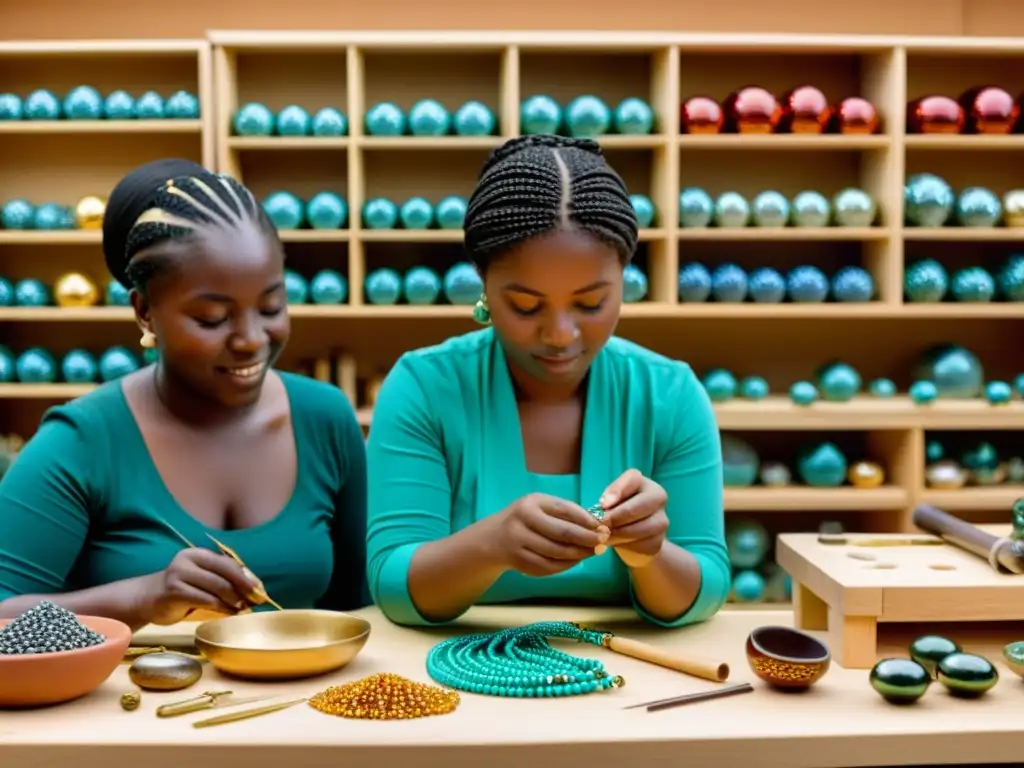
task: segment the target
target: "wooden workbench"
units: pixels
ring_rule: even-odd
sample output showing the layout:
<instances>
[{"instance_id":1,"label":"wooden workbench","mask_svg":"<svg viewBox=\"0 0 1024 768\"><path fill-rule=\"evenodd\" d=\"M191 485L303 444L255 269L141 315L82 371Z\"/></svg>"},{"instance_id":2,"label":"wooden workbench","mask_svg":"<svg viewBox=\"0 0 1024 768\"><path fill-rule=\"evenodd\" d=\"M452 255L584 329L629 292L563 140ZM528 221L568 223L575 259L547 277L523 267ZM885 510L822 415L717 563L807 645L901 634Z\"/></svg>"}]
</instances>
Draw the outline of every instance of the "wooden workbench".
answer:
<instances>
[{"instance_id":1,"label":"wooden workbench","mask_svg":"<svg viewBox=\"0 0 1024 768\"><path fill-rule=\"evenodd\" d=\"M489 768L630 766L821 768L868 766L979 764L1010 760L1019 750L1024 683L1003 667L997 648L1016 637L1004 636L966 643L999 663L1003 679L987 696L977 701L954 700L938 684L915 706L899 708L884 703L867 684L867 672L835 667L807 694L778 694L755 680L745 662L742 645L749 631L760 624L792 624L790 611L726 611L707 624L673 632L640 626L624 611L521 608L481 608L471 611L465 622L489 629L544 620L571 620L726 661L733 667L730 682L754 681L756 692L656 713L621 709L626 705L715 686L590 646L571 646L572 652L603 658L610 673L623 675L628 683L621 690L575 698L522 700L465 695L459 710L449 715L410 721L370 722L330 718L303 705L259 718L207 729L193 729L189 723L209 713L162 721L153 715L156 705L224 684L212 668L191 691L172 694L144 694L141 709L124 713L117 700L130 687L124 665L94 695L48 710L0 713L0 764L5 768L109 768L120 765L153 768L244 766L248 768L355 768L483 766ZM286 698L300 696L377 672L393 672L426 682L424 655L445 633L394 627L374 609L367 610L374 629L366 648L347 669L321 679L277 684L230 683L234 691L255 696L271 690Z\"/></svg>"}]
</instances>

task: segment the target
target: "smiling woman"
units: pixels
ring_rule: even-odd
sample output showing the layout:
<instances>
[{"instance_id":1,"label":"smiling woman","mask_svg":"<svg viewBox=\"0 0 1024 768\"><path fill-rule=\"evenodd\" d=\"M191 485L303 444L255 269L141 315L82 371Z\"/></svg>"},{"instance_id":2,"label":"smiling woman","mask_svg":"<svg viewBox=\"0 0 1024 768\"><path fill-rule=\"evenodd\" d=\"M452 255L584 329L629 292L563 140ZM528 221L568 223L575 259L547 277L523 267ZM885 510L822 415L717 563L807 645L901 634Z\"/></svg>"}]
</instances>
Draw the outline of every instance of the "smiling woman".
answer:
<instances>
[{"instance_id":1,"label":"smiling woman","mask_svg":"<svg viewBox=\"0 0 1024 768\"><path fill-rule=\"evenodd\" d=\"M465 244L485 283L474 317L492 327L404 355L387 378L378 397L368 446L369 488L368 549L370 589L382 611L398 624L431 624L453 620L473 604L529 600L628 603L650 621L671 627L706 620L724 604L729 590L729 567L724 538L722 463L718 432L712 407L690 367L613 336L621 310L624 268L637 248L637 221L625 187L594 141L530 135L510 141L495 151L483 168L465 218Z\"/></svg>"},{"instance_id":2,"label":"smiling woman","mask_svg":"<svg viewBox=\"0 0 1024 768\"><path fill-rule=\"evenodd\" d=\"M124 178L110 195L103 227L103 247L110 272L129 289L144 347L159 349L158 362L49 412L0 485L0 616L16 615L45 597L75 612L117 618L135 627L148 623L174 623L199 608L229 614L255 605L267 592L285 607L357 608L368 602L365 587L365 444L351 405L336 387L272 369L290 334L284 283L284 253L275 230L250 192L236 181L187 161L170 159L143 165ZM210 534L239 553L251 572L215 549ZM183 538L200 546L183 548Z\"/></svg>"}]
</instances>

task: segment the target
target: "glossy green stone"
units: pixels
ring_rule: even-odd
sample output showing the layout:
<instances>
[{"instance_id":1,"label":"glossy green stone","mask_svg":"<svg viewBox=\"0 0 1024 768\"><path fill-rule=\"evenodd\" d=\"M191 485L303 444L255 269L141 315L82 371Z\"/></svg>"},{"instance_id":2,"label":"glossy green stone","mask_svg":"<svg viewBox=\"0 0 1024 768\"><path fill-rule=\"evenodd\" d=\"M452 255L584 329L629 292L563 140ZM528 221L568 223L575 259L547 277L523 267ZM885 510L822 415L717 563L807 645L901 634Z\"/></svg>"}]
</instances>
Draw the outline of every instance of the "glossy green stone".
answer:
<instances>
[{"instance_id":1,"label":"glossy green stone","mask_svg":"<svg viewBox=\"0 0 1024 768\"><path fill-rule=\"evenodd\" d=\"M931 676L935 676L938 663L948 655L961 652L962 648L954 642L946 638L935 635L927 635L916 638L910 645L909 650L911 658L926 668Z\"/></svg>"},{"instance_id":2,"label":"glossy green stone","mask_svg":"<svg viewBox=\"0 0 1024 768\"><path fill-rule=\"evenodd\" d=\"M890 658L879 661L870 672L869 678L870 686L886 700L892 703L908 703L916 701L926 692L932 680L926 668L917 662L909 659Z\"/></svg>"},{"instance_id":3,"label":"glossy green stone","mask_svg":"<svg viewBox=\"0 0 1024 768\"><path fill-rule=\"evenodd\" d=\"M997 669L986 658L973 654L959 652L948 655L941 660L937 667L937 678L948 689L951 694L963 697L976 697L982 695L997 684L999 677Z\"/></svg>"}]
</instances>

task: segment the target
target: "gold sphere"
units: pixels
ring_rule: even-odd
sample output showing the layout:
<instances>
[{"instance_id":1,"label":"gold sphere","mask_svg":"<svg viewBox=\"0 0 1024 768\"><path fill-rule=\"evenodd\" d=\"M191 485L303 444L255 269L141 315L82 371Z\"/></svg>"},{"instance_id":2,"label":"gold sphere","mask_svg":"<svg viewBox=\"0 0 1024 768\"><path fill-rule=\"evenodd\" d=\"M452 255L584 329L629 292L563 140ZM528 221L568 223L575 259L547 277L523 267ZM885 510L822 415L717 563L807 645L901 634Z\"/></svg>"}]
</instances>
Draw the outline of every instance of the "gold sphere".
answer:
<instances>
[{"instance_id":1,"label":"gold sphere","mask_svg":"<svg viewBox=\"0 0 1024 768\"><path fill-rule=\"evenodd\" d=\"M75 216L78 227L82 229L101 229L106 206L106 200L97 196L87 196L78 201L75 207Z\"/></svg>"},{"instance_id":2,"label":"gold sphere","mask_svg":"<svg viewBox=\"0 0 1024 768\"><path fill-rule=\"evenodd\" d=\"M876 488L882 485L885 479L885 474L883 469L878 463L870 461L860 461L852 465L848 472L848 479L853 486L858 488L865 489Z\"/></svg>"},{"instance_id":3,"label":"gold sphere","mask_svg":"<svg viewBox=\"0 0 1024 768\"><path fill-rule=\"evenodd\" d=\"M1024 227L1024 189L1009 190L1003 197L1004 221L1007 227L1015 228Z\"/></svg>"},{"instance_id":4,"label":"gold sphere","mask_svg":"<svg viewBox=\"0 0 1024 768\"><path fill-rule=\"evenodd\" d=\"M54 284L54 294L57 305L61 307L85 307L94 306L99 300L99 290L95 283L83 274L74 272L61 275Z\"/></svg>"}]
</instances>

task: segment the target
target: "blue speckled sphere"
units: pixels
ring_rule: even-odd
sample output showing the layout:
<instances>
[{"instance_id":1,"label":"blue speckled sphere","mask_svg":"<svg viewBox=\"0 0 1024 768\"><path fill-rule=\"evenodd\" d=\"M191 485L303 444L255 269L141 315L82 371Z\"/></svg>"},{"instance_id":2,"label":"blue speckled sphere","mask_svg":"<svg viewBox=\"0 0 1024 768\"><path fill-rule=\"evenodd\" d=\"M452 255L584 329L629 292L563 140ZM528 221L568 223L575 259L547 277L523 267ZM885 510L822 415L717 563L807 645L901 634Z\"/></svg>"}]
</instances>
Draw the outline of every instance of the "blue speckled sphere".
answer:
<instances>
[{"instance_id":1,"label":"blue speckled sphere","mask_svg":"<svg viewBox=\"0 0 1024 768\"><path fill-rule=\"evenodd\" d=\"M286 300L288 304L304 304L310 299L310 286L304 277L295 270L286 269L284 274L285 282Z\"/></svg>"},{"instance_id":2,"label":"blue speckled sphere","mask_svg":"<svg viewBox=\"0 0 1024 768\"><path fill-rule=\"evenodd\" d=\"M869 391L872 396L879 398L889 398L895 396L897 392L896 384L891 379L885 378L878 378L871 381L869 385Z\"/></svg>"},{"instance_id":3,"label":"blue speckled sphere","mask_svg":"<svg viewBox=\"0 0 1024 768\"><path fill-rule=\"evenodd\" d=\"M363 206L362 213L363 225L369 229L392 229L397 225L399 212L396 204L387 198L377 197L366 201Z\"/></svg>"},{"instance_id":4,"label":"blue speckled sphere","mask_svg":"<svg viewBox=\"0 0 1024 768\"><path fill-rule=\"evenodd\" d=\"M523 101L520 108L520 124L521 132L526 135L543 134L557 134L562 126L563 118L563 110L556 100L546 95L532 95Z\"/></svg>"},{"instance_id":5,"label":"blue speckled sphere","mask_svg":"<svg viewBox=\"0 0 1024 768\"><path fill-rule=\"evenodd\" d=\"M924 351L914 370L914 379L933 382L943 398L971 399L981 396L985 379L984 368L976 355L965 347L954 344L938 344Z\"/></svg>"},{"instance_id":6,"label":"blue speckled sphere","mask_svg":"<svg viewBox=\"0 0 1024 768\"><path fill-rule=\"evenodd\" d=\"M735 303L742 302L746 299L748 291L748 280L746 272L736 264L726 263L715 269L711 276L711 292L715 301L725 303Z\"/></svg>"},{"instance_id":7,"label":"blue speckled sphere","mask_svg":"<svg viewBox=\"0 0 1024 768\"><path fill-rule=\"evenodd\" d=\"M829 201L822 193L813 190L799 192L793 199L791 205L791 218L796 227L821 228L829 225L831 218L831 205Z\"/></svg>"},{"instance_id":8,"label":"blue speckled sphere","mask_svg":"<svg viewBox=\"0 0 1024 768\"><path fill-rule=\"evenodd\" d=\"M68 383L82 384L94 382L98 375L98 363L92 354L85 350L77 349L69 352L63 357L60 364L61 378Z\"/></svg>"},{"instance_id":9,"label":"blue speckled sphere","mask_svg":"<svg viewBox=\"0 0 1024 768\"><path fill-rule=\"evenodd\" d=\"M107 284L104 296L104 304L108 306L126 306L130 305L130 294L128 289L116 280L110 280Z\"/></svg>"},{"instance_id":10,"label":"blue speckled sphere","mask_svg":"<svg viewBox=\"0 0 1024 768\"><path fill-rule=\"evenodd\" d=\"M155 91L150 90L145 92L136 100L134 109L136 117L141 120L157 120L165 118L165 103L163 97Z\"/></svg>"},{"instance_id":11,"label":"blue speckled sphere","mask_svg":"<svg viewBox=\"0 0 1024 768\"><path fill-rule=\"evenodd\" d=\"M434 99L428 98L417 101L411 108L408 115L408 123L409 131L413 136L426 137L435 137L447 135L452 131L452 116L442 103Z\"/></svg>"},{"instance_id":12,"label":"blue speckled sphere","mask_svg":"<svg viewBox=\"0 0 1024 768\"><path fill-rule=\"evenodd\" d=\"M103 103L103 115L106 119L115 120L133 119L135 117L134 110L134 99L127 91L118 89L108 94Z\"/></svg>"},{"instance_id":13,"label":"blue speckled sphere","mask_svg":"<svg viewBox=\"0 0 1024 768\"><path fill-rule=\"evenodd\" d=\"M27 278L18 281L14 287L14 302L16 306L29 307L37 307L48 306L53 302L50 290L44 282L34 278Z\"/></svg>"},{"instance_id":14,"label":"blue speckled sphere","mask_svg":"<svg viewBox=\"0 0 1024 768\"><path fill-rule=\"evenodd\" d=\"M723 402L732 399L736 394L738 386L735 376L725 369L713 369L704 376L702 383L710 399L714 402Z\"/></svg>"},{"instance_id":15,"label":"blue speckled sphere","mask_svg":"<svg viewBox=\"0 0 1024 768\"><path fill-rule=\"evenodd\" d=\"M404 201L399 210L399 219L404 229L428 229L434 224L434 209L430 201L423 197L416 196Z\"/></svg>"},{"instance_id":16,"label":"blue speckled sphere","mask_svg":"<svg viewBox=\"0 0 1024 768\"><path fill-rule=\"evenodd\" d=\"M755 449L745 440L730 434L722 434L721 441L723 464L723 483L725 487L748 487L754 484L757 478L760 465L759 457Z\"/></svg>"},{"instance_id":17,"label":"blue speckled sphere","mask_svg":"<svg viewBox=\"0 0 1024 768\"><path fill-rule=\"evenodd\" d=\"M642 135L651 133L654 125L654 114L652 109L646 101L635 97L628 97L620 102L616 107L613 114L613 128L617 134Z\"/></svg>"},{"instance_id":18,"label":"blue speckled sphere","mask_svg":"<svg viewBox=\"0 0 1024 768\"><path fill-rule=\"evenodd\" d=\"M15 372L17 380L22 383L50 383L55 381L58 373L56 362L50 352L41 347L34 347L26 350L17 356L15 363Z\"/></svg>"},{"instance_id":19,"label":"blue speckled sphere","mask_svg":"<svg viewBox=\"0 0 1024 768\"><path fill-rule=\"evenodd\" d=\"M200 116L200 107L198 97L187 90L178 90L171 94L166 101L164 107L164 117L168 119L198 119Z\"/></svg>"},{"instance_id":20,"label":"blue speckled sphere","mask_svg":"<svg viewBox=\"0 0 1024 768\"><path fill-rule=\"evenodd\" d=\"M842 190L833 197L832 204L833 215L836 225L843 227L869 227L873 225L877 216L877 204L870 194L861 189L850 187Z\"/></svg>"},{"instance_id":21,"label":"blue speckled sphere","mask_svg":"<svg viewBox=\"0 0 1024 768\"><path fill-rule=\"evenodd\" d=\"M739 228L746 227L750 221L751 215L750 205L744 197L736 192L725 192L716 199L714 210L714 223L721 228Z\"/></svg>"},{"instance_id":22,"label":"blue speckled sphere","mask_svg":"<svg viewBox=\"0 0 1024 768\"><path fill-rule=\"evenodd\" d=\"M463 227L467 206L467 202L464 197L456 196L447 196L440 200L435 209L435 218L438 226L442 229L459 229Z\"/></svg>"},{"instance_id":23,"label":"blue speckled sphere","mask_svg":"<svg viewBox=\"0 0 1024 768\"><path fill-rule=\"evenodd\" d=\"M1009 383L1002 381L990 381L985 386L984 394L986 399L990 404L997 405L1007 404L1011 401L1013 392Z\"/></svg>"},{"instance_id":24,"label":"blue speckled sphere","mask_svg":"<svg viewBox=\"0 0 1024 768\"><path fill-rule=\"evenodd\" d=\"M860 374L851 365L841 362L832 362L822 367L817 374L818 389L824 400L834 402L849 402L861 391L862 381Z\"/></svg>"},{"instance_id":25,"label":"blue speckled sphere","mask_svg":"<svg viewBox=\"0 0 1024 768\"><path fill-rule=\"evenodd\" d=\"M269 136L273 133L275 120L274 113L264 104L256 102L249 102L240 107L236 112L233 118L233 132L239 136Z\"/></svg>"},{"instance_id":26,"label":"blue speckled sphere","mask_svg":"<svg viewBox=\"0 0 1024 768\"><path fill-rule=\"evenodd\" d=\"M775 269L768 267L762 267L754 270L749 276L748 287L750 298L756 303L780 303L785 299L786 289L786 282L782 275Z\"/></svg>"},{"instance_id":27,"label":"blue speckled sphere","mask_svg":"<svg viewBox=\"0 0 1024 768\"><path fill-rule=\"evenodd\" d=\"M641 194L630 194L630 200L637 217L638 227L639 229L649 228L653 225L655 217L655 208L653 203L648 196Z\"/></svg>"},{"instance_id":28,"label":"blue speckled sphere","mask_svg":"<svg viewBox=\"0 0 1024 768\"><path fill-rule=\"evenodd\" d=\"M731 596L734 602L747 603L760 601L763 597L767 586L764 577L755 570L738 570L733 575L731 585Z\"/></svg>"},{"instance_id":29,"label":"blue speckled sphere","mask_svg":"<svg viewBox=\"0 0 1024 768\"><path fill-rule=\"evenodd\" d=\"M801 303L820 303L826 300L830 288L828 279L819 268L809 265L795 267L787 277L787 295L791 301Z\"/></svg>"},{"instance_id":30,"label":"blue speckled sphere","mask_svg":"<svg viewBox=\"0 0 1024 768\"><path fill-rule=\"evenodd\" d=\"M739 385L739 393L741 397L751 400L762 400L770 394L770 389L767 380L759 376L749 376L742 379Z\"/></svg>"},{"instance_id":31,"label":"blue speckled sphere","mask_svg":"<svg viewBox=\"0 0 1024 768\"><path fill-rule=\"evenodd\" d=\"M831 283L832 295L836 301L847 303L860 303L872 301L875 294L875 284L871 274L861 267L848 266L839 270L833 277Z\"/></svg>"},{"instance_id":32,"label":"blue speckled sphere","mask_svg":"<svg viewBox=\"0 0 1024 768\"><path fill-rule=\"evenodd\" d=\"M300 198L289 191L276 191L267 196L262 203L262 207L271 221L278 230L284 230L297 229L303 226L305 222L305 206Z\"/></svg>"},{"instance_id":33,"label":"blue speckled sphere","mask_svg":"<svg viewBox=\"0 0 1024 768\"><path fill-rule=\"evenodd\" d=\"M22 100L17 94L9 93L0 93L0 121L20 120L24 118L23 104Z\"/></svg>"},{"instance_id":34,"label":"blue speckled sphere","mask_svg":"<svg viewBox=\"0 0 1024 768\"><path fill-rule=\"evenodd\" d=\"M474 266L466 261L455 265L449 269L444 278L444 295L452 305L473 305L478 301L483 291L483 282Z\"/></svg>"},{"instance_id":35,"label":"blue speckled sphere","mask_svg":"<svg viewBox=\"0 0 1024 768\"><path fill-rule=\"evenodd\" d=\"M60 230L65 229L68 222L66 207L52 202L48 202L40 205L35 209L33 219L33 228L37 230Z\"/></svg>"},{"instance_id":36,"label":"blue speckled sphere","mask_svg":"<svg viewBox=\"0 0 1024 768\"><path fill-rule=\"evenodd\" d=\"M53 92L46 89L38 89L31 92L25 99L23 103L23 115L26 120L58 120L62 115L61 102Z\"/></svg>"},{"instance_id":37,"label":"blue speckled sphere","mask_svg":"<svg viewBox=\"0 0 1024 768\"><path fill-rule=\"evenodd\" d=\"M332 107L324 107L317 111L311 120L311 135L319 137L342 137L348 134L348 119L339 109Z\"/></svg>"},{"instance_id":38,"label":"blue speckled sphere","mask_svg":"<svg viewBox=\"0 0 1024 768\"><path fill-rule=\"evenodd\" d=\"M944 446L939 440L933 439L926 440L926 461L929 463L933 463L946 458L946 451Z\"/></svg>"},{"instance_id":39,"label":"blue speckled sphere","mask_svg":"<svg viewBox=\"0 0 1024 768\"><path fill-rule=\"evenodd\" d=\"M904 276L904 293L907 301L914 303L933 303L942 301L949 289L949 276L944 266L934 259L926 258L913 263L906 268Z\"/></svg>"},{"instance_id":40,"label":"blue speckled sphere","mask_svg":"<svg viewBox=\"0 0 1024 768\"><path fill-rule=\"evenodd\" d=\"M729 561L733 568L748 569L760 566L764 561L774 541L762 523L753 519L734 520L730 516L725 535Z\"/></svg>"},{"instance_id":41,"label":"blue speckled sphere","mask_svg":"<svg viewBox=\"0 0 1024 768\"><path fill-rule=\"evenodd\" d=\"M406 117L402 110L396 104L389 102L381 102L372 106L367 110L364 118L365 130L368 136L399 136L405 133L407 125Z\"/></svg>"},{"instance_id":42,"label":"blue speckled sphere","mask_svg":"<svg viewBox=\"0 0 1024 768\"><path fill-rule=\"evenodd\" d=\"M678 294L680 302L687 303L701 303L707 301L711 294L712 282L710 273L702 264L695 262L684 265L680 270L678 281Z\"/></svg>"},{"instance_id":43,"label":"blue speckled sphere","mask_svg":"<svg viewBox=\"0 0 1024 768\"><path fill-rule=\"evenodd\" d=\"M999 197L991 190L983 187L976 186L963 189L957 196L954 210L956 221L964 227L977 228L992 228L1002 220L1002 203Z\"/></svg>"},{"instance_id":44,"label":"blue speckled sphere","mask_svg":"<svg viewBox=\"0 0 1024 768\"><path fill-rule=\"evenodd\" d=\"M371 272L365 279L364 292L368 303L375 305L391 305L397 303L401 297L402 278L394 269L386 268L379 268Z\"/></svg>"},{"instance_id":45,"label":"blue speckled sphere","mask_svg":"<svg viewBox=\"0 0 1024 768\"><path fill-rule=\"evenodd\" d=\"M0 210L0 223L4 229L13 230L27 230L33 227L35 219L35 206L28 200L21 198L16 198L6 202Z\"/></svg>"},{"instance_id":46,"label":"blue speckled sphere","mask_svg":"<svg viewBox=\"0 0 1024 768\"><path fill-rule=\"evenodd\" d=\"M910 176L906 181L904 189L904 216L906 225L924 227L941 227L949 220L955 205L956 198L952 188L943 178L931 173L921 173Z\"/></svg>"},{"instance_id":47,"label":"blue speckled sphere","mask_svg":"<svg viewBox=\"0 0 1024 768\"><path fill-rule=\"evenodd\" d=\"M911 399L915 404L922 405L930 404L936 400L938 396L938 390L936 386L933 382L924 380L914 382L909 389L909 395Z\"/></svg>"},{"instance_id":48,"label":"blue speckled sphere","mask_svg":"<svg viewBox=\"0 0 1024 768\"><path fill-rule=\"evenodd\" d=\"M1024 301L1024 254L1010 255L998 271L997 280L1000 294L1005 301L1012 302L1019 302Z\"/></svg>"},{"instance_id":49,"label":"blue speckled sphere","mask_svg":"<svg viewBox=\"0 0 1024 768\"><path fill-rule=\"evenodd\" d=\"M996 284L994 279L988 271L981 267L969 267L957 271L953 276L951 283L951 292L955 300L961 302L983 303L991 301L995 295L996 289Z\"/></svg>"},{"instance_id":50,"label":"blue speckled sphere","mask_svg":"<svg viewBox=\"0 0 1024 768\"><path fill-rule=\"evenodd\" d=\"M344 303L347 299L348 281L343 275L334 270L325 269L316 273L310 282L309 289L309 297L312 303L320 305Z\"/></svg>"},{"instance_id":51,"label":"blue speckled sphere","mask_svg":"<svg viewBox=\"0 0 1024 768\"><path fill-rule=\"evenodd\" d=\"M598 97L591 95L581 95L571 100L566 107L564 114L565 129L569 136L580 138L596 138L608 132L611 126L612 115L607 105Z\"/></svg>"},{"instance_id":52,"label":"blue speckled sphere","mask_svg":"<svg viewBox=\"0 0 1024 768\"><path fill-rule=\"evenodd\" d=\"M838 487L844 483L847 472L847 461L845 456L839 448L833 443L827 441L805 447L798 452L796 463L797 475L808 485L814 487Z\"/></svg>"},{"instance_id":53,"label":"blue speckled sphere","mask_svg":"<svg viewBox=\"0 0 1024 768\"><path fill-rule=\"evenodd\" d=\"M436 302L440 294L442 286L440 278L433 270L422 266L409 269L403 279L403 292L408 303L412 305L429 305Z\"/></svg>"},{"instance_id":54,"label":"blue speckled sphere","mask_svg":"<svg viewBox=\"0 0 1024 768\"><path fill-rule=\"evenodd\" d=\"M14 305L14 285L7 279L0 276L0 307L8 307Z\"/></svg>"},{"instance_id":55,"label":"blue speckled sphere","mask_svg":"<svg viewBox=\"0 0 1024 768\"><path fill-rule=\"evenodd\" d=\"M140 365L139 361L131 351L122 346L114 346L101 353L98 363L99 378L104 382L114 381L139 369Z\"/></svg>"},{"instance_id":56,"label":"blue speckled sphere","mask_svg":"<svg viewBox=\"0 0 1024 768\"><path fill-rule=\"evenodd\" d=\"M307 202L305 210L305 217L312 229L339 229L346 226L348 215L348 205L342 197L334 192L325 191L316 194Z\"/></svg>"},{"instance_id":57,"label":"blue speckled sphere","mask_svg":"<svg viewBox=\"0 0 1024 768\"><path fill-rule=\"evenodd\" d=\"M760 192L754 199L751 204L753 221L756 226L768 228L779 228L784 227L788 224L790 215L790 204L788 199L778 191L772 190Z\"/></svg>"},{"instance_id":58,"label":"blue speckled sphere","mask_svg":"<svg viewBox=\"0 0 1024 768\"><path fill-rule=\"evenodd\" d=\"M488 106L479 101L471 100L463 104L455 113L452 121L454 132L461 136L491 136L495 131L497 123L495 114Z\"/></svg>"},{"instance_id":59,"label":"blue speckled sphere","mask_svg":"<svg viewBox=\"0 0 1024 768\"><path fill-rule=\"evenodd\" d=\"M103 97L96 88L86 85L80 85L70 90L63 101L62 108L64 116L70 120L93 120L100 119L103 115Z\"/></svg>"},{"instance_id":60,"label":"blue speckled sphere","mask_svg":"<svg viewBox=\"0 0 1024 768\"><path fill-rule=\"evenodd\" d=\"M715 203L711 196L704 189L697 187L689 187L682 190L679 197L679 225L684 228L704 228L710 225L713 219L715 210Z\"/></svg>"},{"instance_id":61,"label":"blue speckled sphere","mask_svg":"<svg viewBox=\"0 0 1024 768\"><path fill-rule=\"evenodd\" d=\"M819 394L817 389L813 383L806 381L797 381L789 388L789 397L794 404L800 406L809 406L818 400Z\"/></svg>"},{"instance_id":62,"label":"blue speckled sphere","mask_svg":"<svg viewBox=\"0 0 1024 768\"><path fill-rule=\"evenodd\" d=\"M634 264L629 264L624 268L623 277L623 301L627 303L634 303L642 301L646 297L648 290L648 282L647 277L641 269Z\"/></svg>"},{"instance_id":63,"label":"blue speckled sphere","mask_svg":"<svg viewBox=\"0 0 1024 768\"><path fill-rule=\"evenodd\" d=\"M310 135L312 122L310 115L305 109L297 105L288 105L279 111L275 119L274 132L280 136L302 137Z\"/></svg>"}]
</instances>

